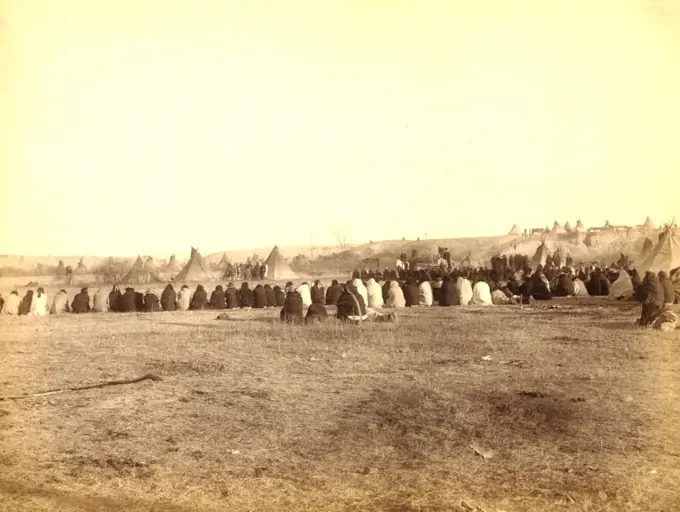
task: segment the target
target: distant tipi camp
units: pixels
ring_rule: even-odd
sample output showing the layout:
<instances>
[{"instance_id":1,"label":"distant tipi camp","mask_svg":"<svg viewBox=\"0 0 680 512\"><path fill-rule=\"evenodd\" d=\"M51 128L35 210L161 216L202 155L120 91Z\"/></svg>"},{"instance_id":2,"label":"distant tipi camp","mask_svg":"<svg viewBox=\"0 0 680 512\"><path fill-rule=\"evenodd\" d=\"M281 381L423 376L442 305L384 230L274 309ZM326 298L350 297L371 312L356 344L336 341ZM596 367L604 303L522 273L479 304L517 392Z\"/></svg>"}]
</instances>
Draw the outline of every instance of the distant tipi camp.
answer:
<instances>
[{"instance_id":1,"label":"distant tipi camp","mask_svg":"<svg viewBox=\"0 0 680 512\"><path fill-rule=\"evenodd\" d=\"M566 232L564 228L556 221L555 220L553 226L550 232L550 233L554 235L559 234L563 234Z\"/></svg>"},{"instance_id":2,"label":"distant tipi camp","mask_svg":"<svg viewBox=\"0 0 680 512\"><path fill-rule=\"evenodd\" d=\"M137 259L128 273L122 278L121 282L127 284L143 284L158 283L162 281L158 275L157 275L151 270L152 266L144 262L139 255Z\"/></svg>"},{"instance_id":3,"label":"distant tipi camp","mask_svg":"<svg viewBox=\"0 0 680 512\"><path fill-rule=\"evenodd\" d=\"M172 281L178 282L212 280L216 279L210 270L208 265L198 250L192 247L190 258L183 268Z\"/></svg>"},{"instance_id":4,"label":"distant tipi camp","mask_svg":"<svg viewBox=\"0 0 680 512\"><path fill-rule=\"evenodd\" d=\"M520 233L520 231L517 225L518 224L513 224L512 228L511 229L508 233L508 235L519 235Z\"/></svg>"}]
</instances>

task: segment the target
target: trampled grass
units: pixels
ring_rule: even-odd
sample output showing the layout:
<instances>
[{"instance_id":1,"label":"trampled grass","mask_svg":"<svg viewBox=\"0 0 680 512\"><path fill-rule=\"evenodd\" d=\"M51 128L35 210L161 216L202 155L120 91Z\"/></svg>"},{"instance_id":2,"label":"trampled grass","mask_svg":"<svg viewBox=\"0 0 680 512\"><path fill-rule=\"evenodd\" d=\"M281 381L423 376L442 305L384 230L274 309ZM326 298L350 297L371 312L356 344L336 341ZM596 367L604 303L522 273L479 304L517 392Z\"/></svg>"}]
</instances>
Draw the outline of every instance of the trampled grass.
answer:
<instances>
[{"instance_id":1,"label":"trampled grass","mask_svg":"<svg viewBox=\"0 0 680 512\"><path fill-rule=\"evenodd\" d=\"M0 318L0 395L14 395L155 373L164 380L0 402L0 510L464 510L461 501L488 511L567 510L680 510L680 331L665 333L634 328L634 306L567 306L557 309L522 309L517 307L416 309L401 313L399 324L326 325L309 328L279 325L276 310L259 311L254 319L217 321L215 312L67 315L56 318ZM472 443L495 454L486 460L474 452Z\"/></svg>"}]
</instances>

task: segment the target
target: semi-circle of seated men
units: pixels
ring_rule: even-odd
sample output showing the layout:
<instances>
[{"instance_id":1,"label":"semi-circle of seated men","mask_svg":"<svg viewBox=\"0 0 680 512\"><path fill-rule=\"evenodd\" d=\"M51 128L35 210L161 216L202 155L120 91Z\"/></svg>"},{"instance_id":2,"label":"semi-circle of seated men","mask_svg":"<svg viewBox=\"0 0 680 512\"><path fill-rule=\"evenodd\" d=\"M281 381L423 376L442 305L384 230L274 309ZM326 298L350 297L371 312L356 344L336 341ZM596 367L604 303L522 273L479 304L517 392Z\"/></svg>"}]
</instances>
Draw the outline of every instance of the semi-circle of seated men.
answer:
<instances>
[{"instance_id":1,"label":"semi-circle of seated men","mask_svg":"<svg viewBox=\"0 0 680 512\"><path fill-rule=\"evenodd\" d=\"M252 289L246 280L238 288L230 281L224 289L220 284L209 294L200 283L193 291L185 284L178 291L170 282L159 295L151 288L142 293L129 286L121 290L117 284L110 291L99 287L91 299L86 286L69 301L66 290L60 290L49 304L44 289L28 290L21 300L16 289L6 298L0 297L0 309L3 315L36 315L99 312L139 312L281 308L280 320L287 323L321 323L329 316L325 306L335 306L337 318L343 321L397 322L397 313L381 311L415 307L475 305L486 306L550 300L554 297L608 296L612 299L639 301L642 305L642 314L637 324L665 329L675 328L677 317L667 306L680 303L680 269L660 273L648 272L643 276L626 265L613 264L604 269L591 265L575 265L568 256L563 267L557 258L548 258L545 263L532 270L526 255L493 256L490 268L455 268L447 264L434 268L410 269L405 264L395 270L373 271L355 269L352 279L341 285L336 279L326 290L318 279L311 287L306 281L297 286L290 282L283 287L259 283Z\"/></svg>"}]
</instances>

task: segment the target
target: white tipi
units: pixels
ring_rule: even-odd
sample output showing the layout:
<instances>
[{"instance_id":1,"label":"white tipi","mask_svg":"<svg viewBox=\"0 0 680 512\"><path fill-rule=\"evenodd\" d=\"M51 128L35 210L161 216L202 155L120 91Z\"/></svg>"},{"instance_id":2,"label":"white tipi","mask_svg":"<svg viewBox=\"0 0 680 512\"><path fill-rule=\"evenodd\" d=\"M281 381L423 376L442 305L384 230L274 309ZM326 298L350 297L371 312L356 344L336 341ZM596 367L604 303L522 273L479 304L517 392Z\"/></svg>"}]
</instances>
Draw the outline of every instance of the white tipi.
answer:
<instances>
[{"instance_id":1,"label":"white tipi","mask_svg":"<svg viewBox=\"0 0 680 512\"><path fill-rule=\"evenodd\" d=\"M197 249L192 247L190 258L183 268L172 281L179 282L213 280L215 279L207 264Z\"/></svg>"},{"instance_id":2,"label":"white tipi","mask_svg":"<svg viewBox=\"0 0 680 512\"><path fill-rule=\"evenodd\" d=\"M278 247L275 245L271 252L265 261L266 269L265 278L272 280L295 279L297 276L282 256Z\"/></svg>"}]
</instances>

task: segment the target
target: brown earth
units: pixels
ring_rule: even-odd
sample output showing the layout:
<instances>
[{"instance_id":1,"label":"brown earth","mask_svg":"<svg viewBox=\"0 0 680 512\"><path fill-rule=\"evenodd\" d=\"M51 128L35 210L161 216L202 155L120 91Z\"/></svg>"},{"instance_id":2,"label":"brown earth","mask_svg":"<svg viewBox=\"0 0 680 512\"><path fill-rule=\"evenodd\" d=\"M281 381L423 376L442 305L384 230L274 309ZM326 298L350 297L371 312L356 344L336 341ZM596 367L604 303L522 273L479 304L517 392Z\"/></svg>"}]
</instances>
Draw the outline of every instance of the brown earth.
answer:
<instances>
[{"instance_id":1,"label":"brown earth","mask_svg":"<svg viewBox=\"0 0 680 512\"><path fill-rule=\"evenodd\" d=\"M628 303L590 302L553 302L561 308L430 308L402 312L399 324L327 325L311 328L281 326L275 320L278 311L258 311L254 319L216 321L214 312L0 318L0 395L13 395L155 374L164 380L0 402L0 510L217 510L465 510L463 503L489 511L551 511L555 510L668 511L680 509L680 400L680 329L668 334L633 327L638 310ZM475 453L473 444L482 452L494 457L485 459Z\"/></svg>"}]
</instances>

